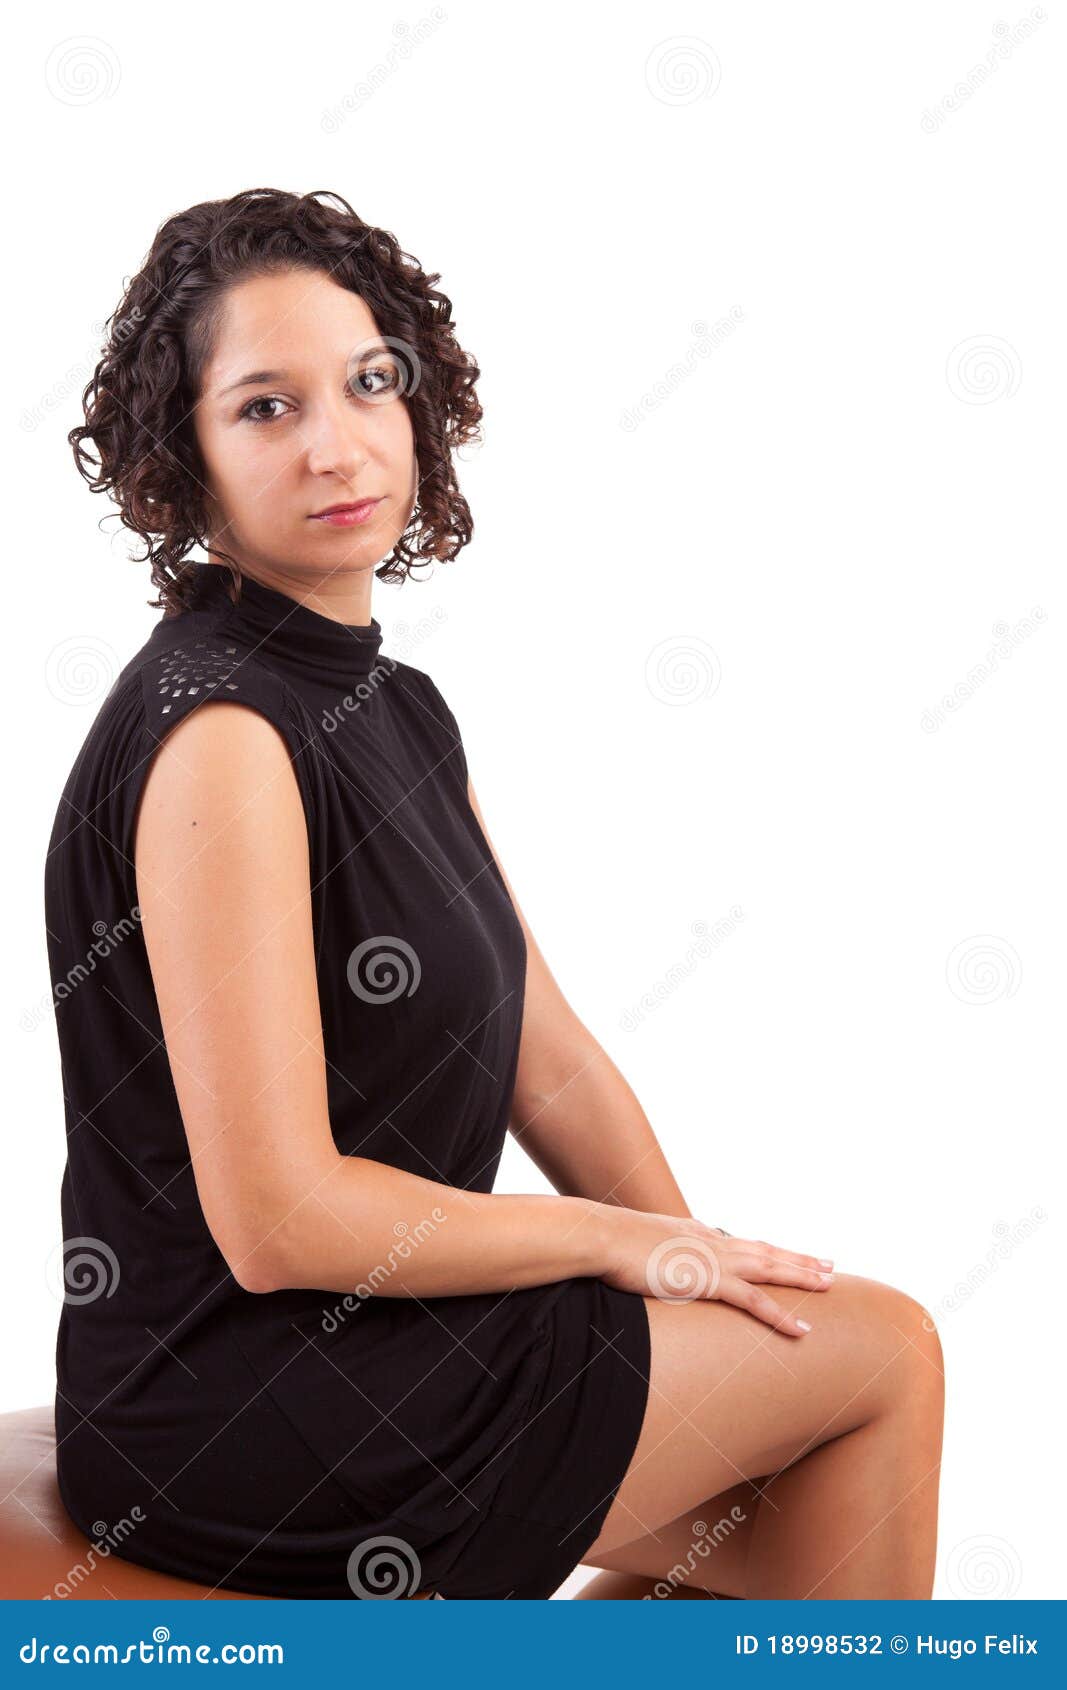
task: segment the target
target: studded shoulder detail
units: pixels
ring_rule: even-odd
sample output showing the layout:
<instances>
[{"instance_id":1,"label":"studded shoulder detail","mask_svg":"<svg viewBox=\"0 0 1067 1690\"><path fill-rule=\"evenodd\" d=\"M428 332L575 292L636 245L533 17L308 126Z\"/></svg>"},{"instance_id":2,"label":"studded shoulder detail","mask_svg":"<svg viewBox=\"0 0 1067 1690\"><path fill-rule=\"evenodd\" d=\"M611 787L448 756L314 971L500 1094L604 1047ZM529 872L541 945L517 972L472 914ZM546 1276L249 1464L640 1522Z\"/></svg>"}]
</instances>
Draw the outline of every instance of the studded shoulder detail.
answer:
<instances>
[{"instance_id":1,"label":"studded shoulder detail","mask_svg":"<svg viewBox=\"0 0 1067 1690\"><path fill-rule=\"evenodd\" d=\"M143 726L150 739L159 745L174 726L206 701L229 700L256 710L279 731L288 746L309 819L319 803L320 774L311 747L314 730L287 680L268 664L260 661L245 645L226 638L225 633L209 629L166 645L141 667ZM142 753L138 769L147 769L148 759ZM140 782L125 783L134 789Z\"/></svg>"},{"instance_id":2,"label":"studded shoulder detail","mask_svg":"<svg viewBox=\"0 0 1067 1690\"><path fill-rule=\"evenodd\" d=\"M239 682L230 678L239 667L237 647L208 638L173 647L161 659L156 679L160 716L172 713L176 701L184 697L193 699L219 688L230 693L239 691Z\"/></svg>"},{"instance_id":3,"label":"studded shoulder detail","mask_svg":"<svg viewBox=\"0 0 1067 1690\"><path fill-rule=\"evenodd\" d=\"M141 671L146 724L156 739L161 739L174 724L200 704L215 699L230 699L256 708L284 731L290 726L289 689L282 677L251 655L246 648L210 630L165 647Z\"/></svg>"}]
</instances>

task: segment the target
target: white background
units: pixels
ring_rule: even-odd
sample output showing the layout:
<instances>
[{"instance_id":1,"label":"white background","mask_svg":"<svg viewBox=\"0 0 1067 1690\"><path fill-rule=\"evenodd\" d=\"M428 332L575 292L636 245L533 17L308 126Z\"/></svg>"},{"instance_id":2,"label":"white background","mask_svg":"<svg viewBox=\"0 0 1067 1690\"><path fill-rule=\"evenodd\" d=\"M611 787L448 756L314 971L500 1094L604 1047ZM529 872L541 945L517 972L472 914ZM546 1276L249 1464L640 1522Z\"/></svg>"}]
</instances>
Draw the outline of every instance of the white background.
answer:
<instances>
[{"instance_id":1,"label":"white background","mask_svg":"<svg viewBox=\"0 0 1067 1690\"><path fill-rule=\"evenodd\" d=\"M433 629L410 654L453 704L489 829L554 973L639 1094L697 1215L901 1286L936 1313L947 1357L948 1403L936 1596L1060 1596L1064 978L1062 413L1064 397L1062 198L1064 37L1062 13L941 5L539 5L222 6L187 0L179 17L128 4L53 6L26 19L8 96L9 232L6 748L9 963L4 975L6 1361L1 1408L50 1401L57 1311L44 1271L58 1234L64 1122L40 890L58 792L114 674L151 631L149 578L108 506L85 489L66 445L107 317L163 219L190 203L258 186L336 189L444 279L463 343L481 364L486 443L460 466L477 525L475 543L424 585L374 587L385 652L416 621ZM499 1188L547 1190L539 1172L509 1143ZM732 931L698 957L693 926L739 909ZM999 629L1009 654L975 680Z\"/></svg>"}]
</instances>

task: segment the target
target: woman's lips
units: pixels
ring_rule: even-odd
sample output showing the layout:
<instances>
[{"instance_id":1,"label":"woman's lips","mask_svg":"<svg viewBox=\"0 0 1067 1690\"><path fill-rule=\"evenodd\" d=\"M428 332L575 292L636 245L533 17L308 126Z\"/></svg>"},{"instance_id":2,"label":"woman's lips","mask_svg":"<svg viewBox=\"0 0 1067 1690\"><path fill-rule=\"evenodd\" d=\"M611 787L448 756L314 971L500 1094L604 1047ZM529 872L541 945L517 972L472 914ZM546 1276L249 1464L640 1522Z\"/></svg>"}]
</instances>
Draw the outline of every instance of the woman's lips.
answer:
<instances>
[{"instance_id":1,"label":"woman's lips","mask_svg":"<svg viewBox=\"0 0 1067 1690\"><path fill-rule=\"evenodd\" d=\"M312 517L313 520L338 526L353 526L365 522L380 502L379 498L359 502L354 505L340 507Z\"/></svg>"}]
</instances>

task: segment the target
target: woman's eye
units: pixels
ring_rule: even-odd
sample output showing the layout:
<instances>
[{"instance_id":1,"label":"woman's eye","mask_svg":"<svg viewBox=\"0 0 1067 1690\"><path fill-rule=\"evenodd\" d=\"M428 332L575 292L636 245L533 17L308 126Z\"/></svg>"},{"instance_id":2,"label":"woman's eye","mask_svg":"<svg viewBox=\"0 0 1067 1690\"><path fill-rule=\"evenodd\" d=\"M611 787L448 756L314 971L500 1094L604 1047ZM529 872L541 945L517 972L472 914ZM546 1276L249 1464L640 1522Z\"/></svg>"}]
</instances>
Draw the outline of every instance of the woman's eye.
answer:
<instances>
[{"instance_id":1,"label":"woman's eye","mask_svg":"<svg viewBox=\"0 0 1067 1690\"><path fill-rule=\"evenodd\" d=\"M360 373L357 379L359 392L375 397L398 388L398 372L392 365L368 367ZM285 406L286 402L277 396L259 396L248 403L240 412L240 416L257 425L269 423L278 419L280 413L271 411L265 413L260 407Z\"/></svg>"},{"instance_id":2,"label":"woman's eye","mask_svg":"<svg viewBox=\"0 0 1067 1690\"><path fill-rule=\"evenodd\" d=\"M255 424L264 423L276 420L274 415L253 414L257 406L274 405L280 405L284 403L281 399L275 396L263 396L253 400L243 408L240 414Z\"/></svg>"},{"instance_id":3,"label":"woman's eye","mask_svg":"<svg viewBox=\"0 0 1067 1690\"><path fill-rule=\"evenodd\" d=\"M375 394L379 394L397 387L397 372L394 366L374 366L360 372L358 379L365 391Z\"/></svg>"}]
</instances>

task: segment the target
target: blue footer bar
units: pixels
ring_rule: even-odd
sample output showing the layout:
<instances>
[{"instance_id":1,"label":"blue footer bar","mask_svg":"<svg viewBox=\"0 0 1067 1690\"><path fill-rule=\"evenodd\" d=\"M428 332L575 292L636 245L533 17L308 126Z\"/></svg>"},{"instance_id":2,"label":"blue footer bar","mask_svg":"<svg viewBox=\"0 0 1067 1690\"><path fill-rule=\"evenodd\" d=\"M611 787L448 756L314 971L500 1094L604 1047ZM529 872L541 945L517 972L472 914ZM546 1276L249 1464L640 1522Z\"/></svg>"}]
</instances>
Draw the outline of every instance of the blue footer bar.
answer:
<instances>
[{"instance_id":1,"label":"blue footer bar","mask_svg":"<svg viewBox=\"0 0 1067 1690\"><path fill-rule=\"evenodd\" d=\"M1066 1683L1063 1601L554 1602L262 1601L243 1603L18 1600L0 1603L3 1684L28 1686L62 1674L69 1683L104 1674L114 1679L150 1671L158 1684L213 1678L223 1687L228 1673L266 1675L268 1683L379 1687L417 1679L434 1687L492 1685L494 1690L599 1690L607 1684L663 1690L720 1690L722 1686L799 1685L819 1675L861 1683L895 1684L952 1674L954 1683Z\"/></svg>"}]
</instances>

